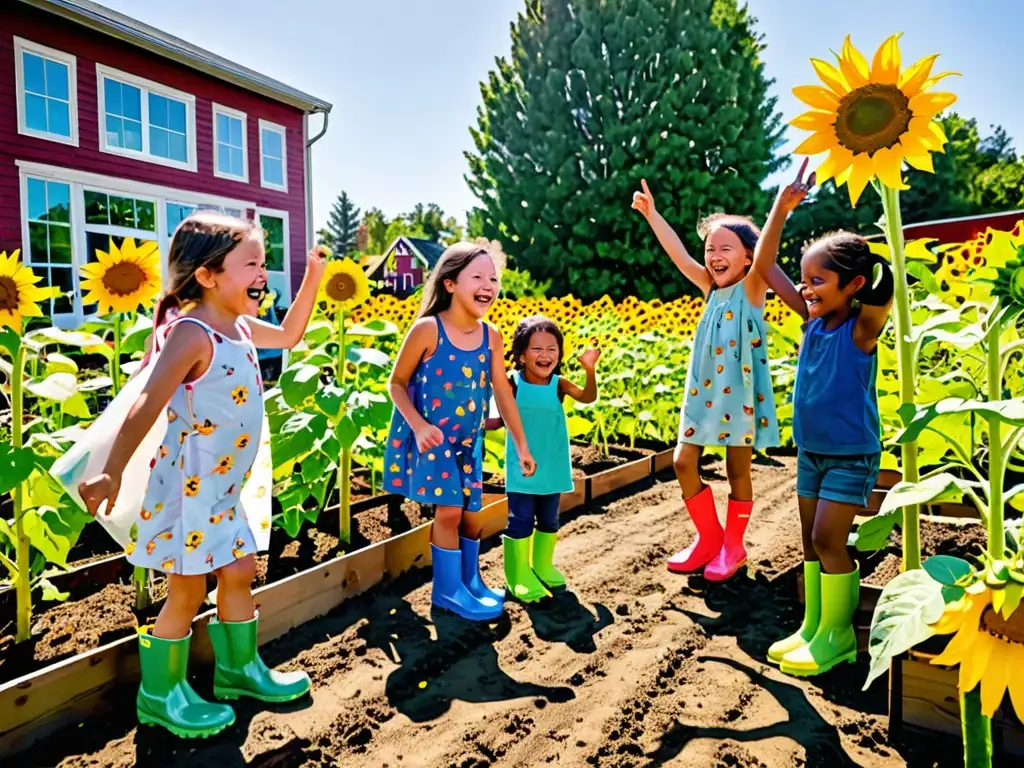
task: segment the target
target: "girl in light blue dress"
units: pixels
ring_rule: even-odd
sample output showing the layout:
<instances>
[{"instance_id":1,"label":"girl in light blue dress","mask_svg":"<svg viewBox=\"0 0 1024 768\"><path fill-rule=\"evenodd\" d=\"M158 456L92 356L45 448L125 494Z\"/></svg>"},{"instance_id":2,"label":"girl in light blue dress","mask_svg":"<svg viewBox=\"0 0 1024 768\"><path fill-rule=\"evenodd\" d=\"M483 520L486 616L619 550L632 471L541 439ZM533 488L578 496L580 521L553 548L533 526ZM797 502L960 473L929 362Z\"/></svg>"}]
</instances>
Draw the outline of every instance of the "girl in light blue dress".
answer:
<instances>
[{"instance_id":1,"label":"girl in light blue dress","mask_svg":"<svg viewBox=\"0 0 1024 768\"><path fill-rule=\"evenodd\" d=\"M704 264L693 259L665 219L657 212L651 192L643 180L641 192L635 192L632 207L644 215L661 244L681 272L702 291L707 303L693 340L674 466L687 508L698 533L692 544L669 559L668 567L672 572L689 573L703 568L706 579L724 582L747 562L743 539L753 506L751 472L752 452L780 445L769 364L763 307L769 280L750 270L760 232L747 218L717 214L706 219L697 230L704 240ZM730 492L725 529L719 521L712 492L700 479L698 467L705 446L725 446ZM785 276L778 267L769 274L772 285Z\"/></svg>"}]
</instances>

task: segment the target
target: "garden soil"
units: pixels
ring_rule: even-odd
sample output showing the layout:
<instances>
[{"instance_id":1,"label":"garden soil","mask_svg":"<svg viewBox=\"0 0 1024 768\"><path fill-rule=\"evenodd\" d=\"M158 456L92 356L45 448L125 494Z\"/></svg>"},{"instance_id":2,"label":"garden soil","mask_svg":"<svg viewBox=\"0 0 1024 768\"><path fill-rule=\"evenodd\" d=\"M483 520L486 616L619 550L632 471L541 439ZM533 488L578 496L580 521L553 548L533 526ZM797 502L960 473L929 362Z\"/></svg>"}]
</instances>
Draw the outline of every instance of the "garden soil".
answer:
<instances>
[{"instance_id":1,"label":"garden soil","mask_svg":"<svg viewBox=\"0 0 1024 768\"><path fill-rule=\"evenodd\" d=\"M756 506L748 536L749 570L723 585L667 572L664 560L689 542L694 534L672 482L565 519L556 556L572 587L541 606L510 604L502 620L478 626L430 609L429 572L415 572L342 605L323 618L304 625L264 649L265 660L283 669L307 669L313 681L312 699L287 706L238 705L236 726L208 741L183 742L156 729L135 727L134 690L126 688L113 709L57 734L16 759L19 766L264 766L460 766L671 766L777 768L796 766L953 766L961 763L959 740L933 735L888 743L885 678L861 692L867 669L865 659L809 681L787 677L763 661L769 644L798 626L802 612L795 593L800 556L793 459L754 466ZM493 585L501 583L501 550L492 545L481 558L484 578ZM716 471L713 482L720 509L724 509L726 484ZM209 671L199 671L194 684L201 693L210 691Z\"/></svg>"}]
</instances>

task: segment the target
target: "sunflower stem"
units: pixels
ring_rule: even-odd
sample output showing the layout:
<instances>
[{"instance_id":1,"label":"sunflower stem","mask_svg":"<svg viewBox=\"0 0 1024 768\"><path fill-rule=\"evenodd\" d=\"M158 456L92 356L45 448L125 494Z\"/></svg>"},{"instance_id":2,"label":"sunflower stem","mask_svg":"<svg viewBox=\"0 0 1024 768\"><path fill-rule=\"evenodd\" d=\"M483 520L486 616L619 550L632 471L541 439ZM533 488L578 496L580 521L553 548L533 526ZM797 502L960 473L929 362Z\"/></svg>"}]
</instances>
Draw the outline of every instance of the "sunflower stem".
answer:
<instances>
[{"instance_id":1,"label":"sunflower stem","mask_svg":"<svg viewBox=\"0 0 1024 768\"><path fill-rule=\"evenodd\" d=\"M113 317L114 327L114 338L113 353L111 361L111 368L112 390L114 396L116 397L120 391L121 385L121 370L120 359L122 343L121 313L114 313Z\"/></svg>"},{"instance_id":2,"label":"sunflower stem","mask_svg":"<svg viewBox=\"0 0 1024 768\"><path fill-rule=\"evenodd\" d=\"M30 556L30 543L24 529L23 514L23 497L24 483L18 483L13 490L13 512L15 523L16 555L16 611L17 615L16 642L29 641L32 609L30 579L31 575ZM11 385L12 425L11 429L12 445L16 452L23 447L23 420L24 410L23 383L25 372L25 345L20 343L13 356L13 367Z\"/></svg>"},{"instance_id":3,"label":"sunflower stem","mask_svg":"<svg viewBox=\"0 0 1024 768\"><path fill-rule=\"evenodd\" d=\"M1003 559L1005 546L1004 533L1004 519L1003 488L1005 458L1001 432L1002 422L998 417L991 415L986 417L989 431L989 505L988 528L988 553L994 559ZM989 401L998 401L1002 395L1001 357L999 343L1001 324L997 319L998 299L989 314L987 334L988 394Z\"/></svg>"},{"instance_id":4,"label":"sunflower stem","mask_svg":"<svg viewBox=\"0 0 1024 768\"><path fill-rule=\"evenodd\" d=\"M351 449L346 445L344 440L340 440L341 449L338 471L339 507L339 538L342 545L347 547L351 542L350 485L351 463ZM338 362L338 375L339 385L343 391L346 376L347 358L345 318L345 312L339 309L337 313L339 343Z\"/></svg>"},{"instance_id":5,"label":"sunflower stem","mask_svg":"<svg viewBox=\"0 0 1024 768\"><path fill-rule=\"evenodd\" d=\"M991 732L991 719L982 715L981 694L980 684L968 692L960 691L960 701L963 743L964 747L964 768L991 768L993 754Z\"/></svg>"},{"instance_id":6,"label":"sunflower stem","mask_svg":"<svg viewBox=\"0 0 1024 768\"><path fill-rule=\"evenodd\" d=\"M914 345L910 340L912 327L899 196L899 191L882 185L880 191L884 213L885 235L891 252L895 291L894 296L895 309L896 351L901 405L913 405L915 401L915 370ZM920 505L912 504L903 508L903 571L921 568L920 525ZM903 481L911 483L918 482L919 478L917 441L902 444L902 467Z\"/></svg>"}]
</instances>

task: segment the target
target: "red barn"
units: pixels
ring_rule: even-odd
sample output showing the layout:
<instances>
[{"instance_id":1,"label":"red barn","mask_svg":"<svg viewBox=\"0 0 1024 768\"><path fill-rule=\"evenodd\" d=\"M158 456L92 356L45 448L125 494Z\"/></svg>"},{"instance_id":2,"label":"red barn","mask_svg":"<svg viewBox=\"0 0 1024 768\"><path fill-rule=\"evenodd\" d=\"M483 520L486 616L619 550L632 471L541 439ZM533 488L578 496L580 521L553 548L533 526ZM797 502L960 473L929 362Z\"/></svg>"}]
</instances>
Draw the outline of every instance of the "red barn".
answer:
<instances>
[{"instance_id":1,"label":"red barn","mask_svg":"<svg viewBox=\"0 0 1024 768\"><path fill-rule=\"evenodd\" d=\"M74 327L94 310L82 304L78 271L112 240L119 245L126 237L158 243L164 263L170 238L180 221L196 209L215 209L257 220L267 232L268 270L281 304L288 304L302 276L306 252L313 239L310 192L310 145L324 133L309 137L309 116L321 112L324 131L330 104L88 0L4 0L0 12L0 251L21 249L25 260L48 285L60 286L66 293L48 308L56 324Z\"/></svg>"},{"instance_id":2,"label":"red barn","mask_svg":"<svg viewBox=\"0 0 1024 768\"><path fill-rule=\"evenodd\" d=\"M904 237L906 241L927 238L933 238L942 244L967 242L986 232L988 228L1004 231L1011 231L1018 221L1024 220L1024 210L1003 212L907 224L903 226ZM883 239L884 235L879 233L870 235L867 239Z\"/></svg>"}]
</instances>

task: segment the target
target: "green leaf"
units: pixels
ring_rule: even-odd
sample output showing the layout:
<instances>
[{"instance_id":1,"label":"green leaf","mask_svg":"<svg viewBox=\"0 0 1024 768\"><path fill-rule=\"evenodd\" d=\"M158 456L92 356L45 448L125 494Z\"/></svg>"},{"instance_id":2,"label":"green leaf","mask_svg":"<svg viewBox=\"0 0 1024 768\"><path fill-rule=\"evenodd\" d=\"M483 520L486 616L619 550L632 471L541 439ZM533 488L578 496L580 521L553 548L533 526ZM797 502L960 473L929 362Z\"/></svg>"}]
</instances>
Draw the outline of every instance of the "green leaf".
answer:
<instances>
[{"instance_id":1,"label":"green leaf","mask_svg":"<svg viewBox=\"0 0 1024 768\"><path fill-rule=\"evenodd\" d=\"M396 325L387 321L381 320L372 320L346 329L346 335L351 336L376 337L386 337L398 335L399 331Z\"/></svg>"},{"instance_id":2,"label":"green leaf","mask_svg":"<svg viewBox=\"0 0 1024 768\"><path fill-rule=\"evenodd\" d=\"M65 494L64 489L60 482L49 473L36 469L30 476L29 487L25 500L25 509L32 509L45 507L52 508L59 507Z\"/></svg>"},{"instance_id":3,"label":"green leaf","mask_svg":"<svg viewBox=\"0 0 1024 768\"><path fill-rule=\"evenodd\" d=\"M101 375L84 381L79 383L78 388L80 392L96 391L108 388L112 386L112 380L109 376Z\"/></svg>"},{"instance_id":4,"label":"green leaf","mask_svg":"<svg viewBox=\"0 0 1024 768\"><path fill-rule=\"evenodd\" d=\"M965 588L957 586L942 586L942 596L946 605L961 599L964 596L966 592Z\"/></svg>"},{"instance_id":5,"label":"green leaf","mask_svg":"<svg viewBox=\"0 0 1024 768\"><path fill-rule=\"evenodd\" d=\"M373 348L355 347L349 347L346 353L347 359L357 365L365 364L381 368L386 368L390 367L392 361L389 355L379 350Z\"/></svg>"},{"instance_id":6,"label":"green leaf","mask_svg":"<svg viewBox=\"0 0 1024 768\"><path fill-rule=\"evenodd\" d=\"M123 354L130 355L141 354L145 352L145 347L147 339L151 336L152 332L151 327L144 326L142 327L137 327L126 336L122 341L121 350Z\"/></svg>"},{"instance_id":7,"label":"green leaf","mask_svg":"<svg viewBox=\"0 0 1024 768\"><path fill-rule=\"evenodd\" d=\"M594 427L594 423L585 418L577 415L571 415L567 417L567 425L570 438L577 438L590 433Z\"/></svg>"},{"instance_id":8,"label":"green leaf","mask_svg":"<svg viewBox=\"0 0 1024 768\"><path fill-rule=\"evenodd\" d=\"M33 338L40 336L50 341L58 343L66 346L87 347L105 345L104 340L100 337L91 333L80 331L68 331L53 327L48 327L32 333L29 336Z\"/></svg>"},{"instance_id":9,"label":"green leaf","mask_svg":"<svg viewBox=\"0 0 1024 768\"><path fill-rule=\"evenodd\" d=\"M959 558L945 555L935 555L924 560L923 567L933 580L945 586L957 586L957 582L971 574L971 567L968 562Z\"/></svg>"},{"instance_id":10,"label":"green leaf","mask_svg":"<svg viewBox=\"0 0 1024 768\"><path fill-rule=\"evenodd\" d=\"M933 273L926 264L916 261L907 261L906 266L907 272L919 280L927 292L931 294L936 294L940 293L940 286Z\"/></svg>"},{"instance_id":11,"label":"green leaf","mask_svg":"<svg viewBox=\"0 0 1024 768\"><path fill-rule=\"evenodd\" d=\"M294 408L301 406L308 397L314 395L320 385L319 378L320 368L301 363L287 369L281 376L278 385L281 389L286 403Z\"/></svg>"},{"instance_id":12,"label":"green leaf","mask_svg":"<svg viewBox=\"0 0 1024 768\"><path fill-rule=\"evenodd\" d=\"M62 602L68 599L70 592L62 592L55 587L49 579L43 578L39 581L38 585L42 590L42 600L48 602Z\"/></svg>"},{"instance_id":13,"label":"green leaf","mask_svg":"<svg viewBox=\"0 0 1024 768\"><path fill-rule=\"evenodd\" d=\"M14 448L7 443L0 443L0 494L9 493L17 486L29 478L32 473L35 463L35 454L30 448Z\"/></svg>"},{"instance_id":14,"label":"green leaf","mask_svg":"<svg viewBox=\"0 0 1024 768\"><path fill-rule=\"evenodd\" d=\"M337 418L345 399L345 391L333 383L329 383L315 393L315 400L317 405L323 413L333 420Z\"/></svg>"},{"instance_id":15,"label":"green leaf","mask_svg":"<svg viewBox=\"0 0 1024 768\"><path fill-rule=\"evenodd\" d=\"M338 439L341 445L344 450L350 450L360 434L361 428L355 423L351 417L346 415L338 423L335 431Z\"/></svg>"},{"instance_id":16,"label":"green leaf","mask_svg":"<svg viewBox=\"0 0 1024 768\"><path fill-rule=\"evenodd\" d=\"M997 607L993 598L993 609L1000 612L1005 619L1009 619L1018 608L1024 595L1024 585L1018 582L1010 581L1004 589L993 591L993 597L999 592L1003 593L1001 605Z\"/></svg>"},{"instance_id":17,"label":"green leaf","mask_svg":"<svg viewBox=\"0 0 1024 768\"><path fill-rule=\"evenodd\" d=\"M905 427L897 437L898 442L903 443L911 442L917 439L924 428L937 418L945 415L974 413L984 417L993 417L1002 422L1015 426L1024 426L1024 398L993 401L966 400L959 398L947 398L936 403L924 406L909 404L902 406L899 411Z\"/></svg>"},{"instance_id":18,"label":"green leaf","mask_svg":"<svg viewBox=\"0 0 1024 768\"><path fill-rule=\"evenodd\" d=\"M276 467L285 466L290 466L296 459L305 455L312 449L318 437L326 432L328 428L327 418L322 414L312 414L301 412L295 414L282 426L272 447L272 455Z\"/></svg>"},{"instance_id":19,"label":"green leaf","mask_svg":"<svg viewBox=\"0 0 1024 768\"><path fill-rule=\"evenodd\" d=\"M61 407L62 413L81 419L90 419L93 415L85 398L81 392L77 392L62 402Z\"/></svg>"},{"instance_id":20,"label":"green leaf","mask_svg":"<svg viewBox=\"0 0 1024 768\"><path fill-rule=\"evenodd\" d=\"M854 547L857 551L866 552L877 551L885 547L893 530L897 525L902 523L902 513L897 510L887 514L878 514L860 524L854 532L848 537L848 545Z\"/></svg>"},{"instance_id":21,"label":"green leaf","mask_svg":"<svg viewBox=\"0 0 1024 768\"><path fill-rule=\"evenodd\" d=\"M324 454L318 451L314 451L304 458L301 463L301 473L303 481L310 484L325 482L325 470L331 461Z\"/></svg>"},{"instance_id":22,"label":"green leaf","mask_svg":"<svg viewBox=\"0 0 1024 768\"><path fill-rule=\"evenodd\" d=\"M3 325L0 329L0 348L6 349L12 359L20 348L21 344L21 337L13 329Z\"/></svg>"},{"instance_id":23,"label":"green leaf","mask_svg":"<svg viewBox=\"0 0 1024 768\"><path fill-rule=\"evenodd\" d=\"M62 354L54 352L46 355L46 374L59 373L64 373L77 374L79 370L77 363L72 359Z\"/></svg>"},{"instance_id":24,"label":"green leaf","mask_svg":"<svg viewBox=\"0 0 1024 768\"><path fill-rule=\"evenodd\" d=\"M373 427L380 428L388 423L392 408L391 403L385 395L371 392L359 391L352 393L348 399L348 413L356 425L360 427Z\"/></svg>"},{"instance_id":25,"label":"green leaf","mask_svg":"<svg viewBox=\"0 0 1024 768\"><path fill-rule=\"evenodd\" d=\"M44 399L62 402L77 393L77 381L74 375L66 373L55 373L40 381L34 381L29 383L26 388L33 394Z\"/></svg>"},{"instance_id":26,"label":"green leaf","mask_svg":"<svg viewBox=\"0 0 1024 768\"><path fill-rule=\"evenodd\" d=\"M881 515L916 504L923 504L940 500L950 500L957 497L970 488L971 484L947 472L943 472L916 483L911 483L904 481L899 482L887 493L879 511Z\"/></svg>"},{"instance_id":27,"label":"green leaf","mask_svg":"<svg viewBox=\"0 0 1024 768\"><path fill-rule=\"evenodd\" d=\"M310 348L314 348L326 342L336 331L334 324L325 320L318 320L309 324L304 335L304 341Z\"/></svg>"},{"instance_id":28,"label":"green leaf","mask_svg":"<svg viewBox=\"0 0 1024 768\"><path fill-rule=\"evenodd\" d=\"M48 562L67 568L66 559L72 544L69 538L55 533L46 522L44 515L47 508L36 510L29 510L22 515L23 529L30 542L31 546L40 552Z\"/></svg>"},{"instance_id":29,"label":"green leaf","mask_svg":"<svg viewBox=\"0 0 1024 768\"><path fill-rule=\"evenodd\" d=\"M891 659L905 652L934 635L932 625L941 618L946 604L942 596L942 586L923 570L919 569L898 574L884 589L874 612L869 641L870 667L864 689L868 688L873 680L888 671Z\"/></svg>"}]
</instances>

